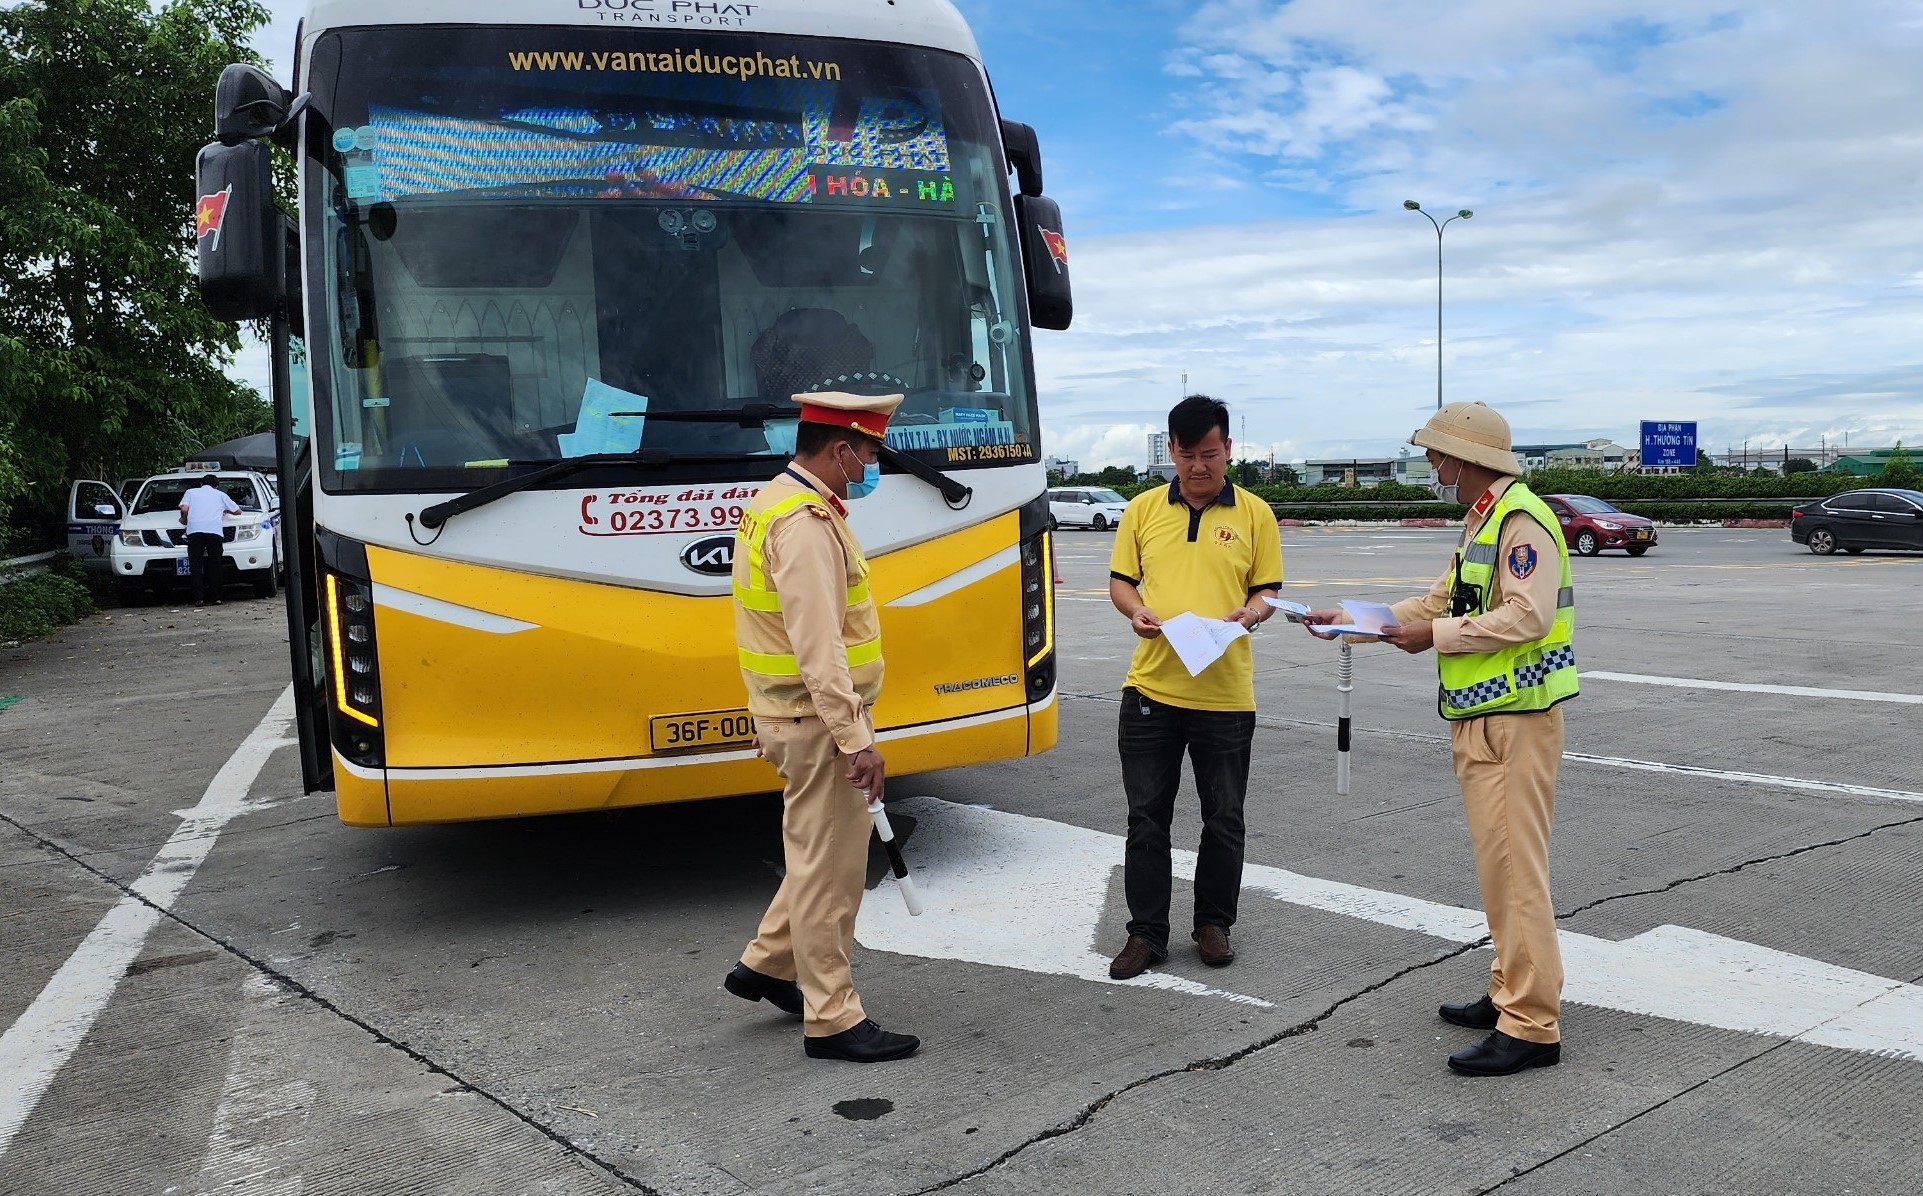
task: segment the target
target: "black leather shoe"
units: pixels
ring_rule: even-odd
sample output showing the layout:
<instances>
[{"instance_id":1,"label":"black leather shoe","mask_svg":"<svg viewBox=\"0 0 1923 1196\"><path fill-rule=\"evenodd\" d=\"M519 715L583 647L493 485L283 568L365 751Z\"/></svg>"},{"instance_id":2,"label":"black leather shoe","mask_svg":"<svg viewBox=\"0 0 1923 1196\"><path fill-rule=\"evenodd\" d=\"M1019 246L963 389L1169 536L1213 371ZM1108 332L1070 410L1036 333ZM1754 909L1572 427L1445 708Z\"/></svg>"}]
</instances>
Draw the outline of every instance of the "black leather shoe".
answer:
<instances>
[{"instance_id":1,"label":"black leather shoe","mask_svg":"<svg viewBox=\"0 0 1923 1196\"><path fill-rule=\"evenodd\" d=\"M839 1059L856 1062L879 1062L902 1058L912 1054L919 1048L919 1039L915 1036L884 1031L872 1019L865 1019L853 1027L833 1036L804 1036L804 1047L807 1057Z\"/></svg>"},{"instance_id":2,"label":"black leather shoe","mask_svg":"<svg viewBox=\"0 0 1923 1196\"><path fill-rule=\"evenodd\" d=\"M1123 950L1111 962L1109 973L1112 979L1121 980L1131 979L1164 960L1166 956L1165 950L1159 949L1146 937L1139 935L1130 935Z\"/></svg>"},{"instance_id":3,"label":"black leather shoe","mask_svg":"<svg viewBox=\"0 0 1923 1196\"><path fill-rule=\"evenodd\" d=\"M801 1016L803 1012L803 998L796 981L780 979L757 972L738 962L724 980L724 988L732 994L750 1001L766 1000L784 1012L794 1016Z\"/></svg>"},{"instance_id":4,"label":"black leather shoe","mask_svg":"<svg viewBox=\"0 0 1923 1196\"><path fill-rule=\"evenodd\" d=\"M1552 1066L1560 1063L1560 1043L1535 1043L1515 1038L1495 1030L1480 1045L1450 1054L1447 1061L1449 1068L1460 1074L1479 1076L1507 1076L1530 1068Z\"/></svg>"},{"instance_id":5,"label":"black leather shoe","mask_svg":"<svg viewBox=\"0 0 1923 1196\"><path fill-rule=\"evenodd\" d=\"M1457 1025L1475 1029L1494 1030L1498 1023L1498 1013L1490 996L1485 994L1473 1002L1443 1003L1438 1010L1439 1016L1444 1020Z\"/></svg>"}]
</instances>

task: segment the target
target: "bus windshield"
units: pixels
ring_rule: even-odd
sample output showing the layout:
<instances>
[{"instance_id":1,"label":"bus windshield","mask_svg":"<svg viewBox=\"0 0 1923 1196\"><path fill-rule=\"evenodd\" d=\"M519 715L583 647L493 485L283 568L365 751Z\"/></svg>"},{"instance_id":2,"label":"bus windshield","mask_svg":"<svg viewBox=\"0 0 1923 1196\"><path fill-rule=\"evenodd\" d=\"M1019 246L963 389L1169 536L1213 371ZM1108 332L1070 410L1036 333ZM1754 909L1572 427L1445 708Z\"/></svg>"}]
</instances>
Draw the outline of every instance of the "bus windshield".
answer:
<instances>
[{"instance_id":1,"label":"bus windshield","mask_svg":"<svg viewBox=\"0 0 1923 1196\"><path fill-rule=\"evenodd\" d=\"M918 48L811 38L540 28L341 30L316 42L309 85L326 120L311 127L306 164L308 316L317 459L324 489L393 492L479 485L507 471L578 456L656 449L710 459L651 471L654 480L767 476L793 443L792 396L825 389L906 394L889 442L945 469L1035 460L1035 413L997 124L980 69L961 56Z\"/></svg>"}]
</instances>

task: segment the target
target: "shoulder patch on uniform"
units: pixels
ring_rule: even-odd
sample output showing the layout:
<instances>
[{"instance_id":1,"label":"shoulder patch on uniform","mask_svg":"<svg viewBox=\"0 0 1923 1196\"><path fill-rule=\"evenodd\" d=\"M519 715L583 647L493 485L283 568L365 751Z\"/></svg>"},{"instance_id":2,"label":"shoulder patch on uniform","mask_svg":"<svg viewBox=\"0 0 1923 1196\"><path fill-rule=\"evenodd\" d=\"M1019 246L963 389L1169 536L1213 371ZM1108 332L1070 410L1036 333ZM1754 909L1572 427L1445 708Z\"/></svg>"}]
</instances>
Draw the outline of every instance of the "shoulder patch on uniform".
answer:
<instances>
[{"instance_id":1,"label":"shoulder patch on uniform","mask_svg":"<svg viewBox=\"0 0 1923 1196\"><path fill-rule=\"evenodd\" d=\"M832 520L832 513L825 504L810 502L803 505L810 514L819 519Z\"/></svg>"},{"instance_id":2,"label":"shoulder patch on uniform","mask_svg":"<svg viewBox=\"0 0 1923 1196\"><path fill-rule=\"evenodd\" d=\"M1526 579L1533 573L1538 563L1538 552L1529 544L1521 544L1512 549L1508 556L1508 569L1517 579Z\"/></svg>"}]
</instances>

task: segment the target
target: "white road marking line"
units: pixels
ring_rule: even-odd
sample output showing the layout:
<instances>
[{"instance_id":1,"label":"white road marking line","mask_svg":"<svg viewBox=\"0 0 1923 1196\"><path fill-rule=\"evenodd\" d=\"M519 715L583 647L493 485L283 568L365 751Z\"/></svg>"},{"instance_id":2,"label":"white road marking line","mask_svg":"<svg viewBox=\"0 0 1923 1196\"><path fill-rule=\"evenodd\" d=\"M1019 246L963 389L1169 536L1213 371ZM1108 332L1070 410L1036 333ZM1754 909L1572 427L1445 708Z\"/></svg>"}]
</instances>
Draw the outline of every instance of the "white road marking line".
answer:
<instances>
[{"instance_id":1,"label":"white road marking line","mask_svg":"<svg viewBox=\"0 0 1923 1196\"><path fill-rule=\"evenodd\" d=\"M215 1193L243 1187L252 1196L299 1196L304 1190L304 1175L291 1167L288 1160L299 1153L316 1090L312 1080L291 1073L281 1021L288 997L266 976L256 972L245 981L246 1011L234 1032L227 1071L195 1192Z\"/></svg>"},{"instance_id":2,"label":"white road marking line","mask_svg":"<svg viewBox=\"0 0 1923 1196\"><path fill-rule=\"evenodd\" d=\"M1759 693L1803 697L1923 705L1923 695L1902 693L1837 689L1752 683L1736 683L1701 679L1583 670L1580 676L1585 680L1593 679L1678 688Z\"/></svg>"},{"instance_id":3,"label":"white road marking line","mask_svg":"<svg viewBox=\"0 0 1923 1196\"><path fill-rule=\"evenodd\" d=\"M1114 870L1123 863L1124 841L1121 836L1019 815L915 797L900 804L920 822L905 848L929 909L922 918L910 918L895 895L878 890L865 895L856 935L869 949L1014 968L1130 987L1153 987L1268 1006L1260 997L1218 990L1157 971L1127 982L1110 981L1094 939ZM1570 1001L1726 1029L1793 1039L1889 1057L1923 1061L1923 988L1690 928L1662 926L1621 942L1560 930ZM1243 886L1288 903L1353 917L1458 943L1474 943L1488 932L1479 911L1248 864ZM1193 879L1195 853L1177 850L1173 858L1177 879Z\"/></svg>"},{"instance_id":4,"label":"white road marking line","mask_svg":"<svg viewBox=\"0 0 1923 1196\"><path fill-rule=\"evenodd\" d=\"M1923 793L1767 774L1757 774L1626 758L1616 758L1565 751L1563 760L1633 770L1685 775L1714 780L1763 785L1807 791L1918 802L1923 802Z\"/></svg>"},{"instance_id":5,"label":"white road marking line","mask_svg":"<svg viewBox=\"0 0 1923 1196\"><path fill-rule=\"evenodd\" d=\"M283 737L293 717L293 691L290 685L209 783L198 806L177 813L184 820L131 888L147 901L124 897L84 940L17 1020L0 1037L0 1156L4 1156L12 1140L56 1075L77 1049L145 944L163 909L170 907L210 852L222 828L235 817L261 806L247 801L248 790L274 750L290 741Z\"/></svg>"}]
</instances>

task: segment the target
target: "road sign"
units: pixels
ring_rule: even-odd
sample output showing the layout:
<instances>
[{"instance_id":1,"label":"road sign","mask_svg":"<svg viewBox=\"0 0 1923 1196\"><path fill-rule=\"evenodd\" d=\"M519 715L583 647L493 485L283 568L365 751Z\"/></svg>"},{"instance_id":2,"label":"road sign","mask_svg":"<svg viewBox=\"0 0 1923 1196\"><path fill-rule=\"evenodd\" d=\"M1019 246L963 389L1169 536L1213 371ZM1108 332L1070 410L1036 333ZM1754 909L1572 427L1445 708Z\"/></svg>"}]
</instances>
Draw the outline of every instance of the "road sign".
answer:
<instances>
[{"instance_id":1,"label":"road sign","mask_svg":"<svg viewBox=\"0 0 1923 1196\"><path fill-rule=\"evenodd\" d=\"M1693 468L1697 461L1697 425L1696 421L1678 422L1641 421L1641 467L1668 467Z\"/></svg>"}]
</instances>

